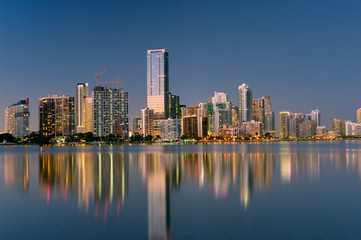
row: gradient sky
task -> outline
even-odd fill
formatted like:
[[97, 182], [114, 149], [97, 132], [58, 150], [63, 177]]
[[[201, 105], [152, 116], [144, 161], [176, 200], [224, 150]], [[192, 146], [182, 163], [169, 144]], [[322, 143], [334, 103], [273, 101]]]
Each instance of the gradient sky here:
[[181, 104], [197, 105], [198, 101], [204, 101], [216, 91], [223, 91], [228, 93], [232, 102], [237, 103], [237, 87], [246, 81], [252, 89], [254, 97], [271, 96], [278, 126], [278, 112], [284, 110], [307, 113], [316, 108], [320, 108], [322, 125], [329, 125], [333, 118], [339, 118], [356, 121], [356, 111], [361, 105], [360, 87], [361, 83], [361, 1], [288, 1], [253, 1], [194, 1], [190, 0], [154, 1], [35, 1], [0, 1], [0, 131], [5, 131], [5, 108], [21, 99], [30, 98], [31, 130], [38, 130], [38, 98], [54, 94], [75, 96], [75, 87], [78, 82], [89, 82], [91, 88], [95, 86], [94, 74], [106, 70], [101, 81], [111, 81], [118, 77], [125, 82], [121, 84], [129, 93], [129, 116], [140, 116], [140, 108], [146, 107], [146, 49], [166, 48], [169, 53], [170, 71], [170, 91], [181, 97]]

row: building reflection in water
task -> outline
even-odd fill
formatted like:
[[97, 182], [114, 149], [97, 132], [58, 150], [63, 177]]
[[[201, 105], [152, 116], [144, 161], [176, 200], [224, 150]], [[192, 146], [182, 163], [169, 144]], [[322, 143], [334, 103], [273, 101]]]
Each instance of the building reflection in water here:
[[9, 187], [14, 187], [22, 191], [26, 194], [28, 194], [29, 188], [29, 158], [28, 154], [27, 154], [19, 156], [17, 155], [5, 155], [4, 158], [4, 171], [5, 185]]
[[41, 154], [39, 161], [39, 187], [42, 192], [46, 194], [47, 203], [50, 202], [52, 194], [62, 194], [66, 202], [68, 194], [74, 192], [75, 187], [78, 201], [78, 207], [87, 211], [91, 200], [95, 202], [95, 215], [97, 218], [102, 210], [104, 220], [106, 220], [108, 212], [109, 206], [115, 202], [118, 216], [119, 215], [128, 191], [128, 177], [129, 173], [127, 157], [122, 153], [92, 154], [94, 153], [77, 153], [75, 154]]
[[[270, 190], [279, 166], [280, 183], [291, 184], [299, 176], [308, 178], [313, 181], [319, 181], [320, 175], [321, 163], [336, 170], [357, 170], [361, 179], [361, 155], [355, 150], [344, 151], [316, 152], [311, 153], [292, 151], [290, 145], [284, 144], [279, 152], [251, 152], [244, 148], [239, 152], [230, 153], [226, 152], [161, 152], [150, 152], [132, 153], [116, 152], [111, 149], [107, 152], [53, 153], [40, 153], [39, 158], [39, 190], [45, 196], [48, 204], [55, 196], [59, 196], [66, 201], [71, 194], [76, 197], [78, 208], [83, 211], [94, 211], [95, 216], [106, 221], [111, 210], [119, 216], [124, 205], [129, 191], [129, 174], [133, 174], [133, 178], [139, 177], [147, 188], [147, 199], [148, 215], [148, 239], [169, 239], [171, 226], [170, 218], [171, 198], [173, 192], [181, 189], [181, 184], [196, 184], [198, 188], [208, 190], [215, 199], [228, 198], [231, 191], [239, 191], [239, 199], [241, 207], [245, 209], [249, 207], [256, 193]], [[29, 159], [28, 155], [4, 155], [5, 182], [6, 186], [19, 189], [27, 193], [29, 189]]]

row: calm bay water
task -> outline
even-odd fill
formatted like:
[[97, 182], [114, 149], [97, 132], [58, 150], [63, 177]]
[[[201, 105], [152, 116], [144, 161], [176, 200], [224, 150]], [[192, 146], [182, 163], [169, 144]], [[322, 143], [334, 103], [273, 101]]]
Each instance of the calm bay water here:
[[322, 142], [206, 145], [157, 145], [52, 147], [40, 152], [38, 147], [0, 147], [0, 239], [361, 239], [361, 142], [355, 141], [338, 142]]

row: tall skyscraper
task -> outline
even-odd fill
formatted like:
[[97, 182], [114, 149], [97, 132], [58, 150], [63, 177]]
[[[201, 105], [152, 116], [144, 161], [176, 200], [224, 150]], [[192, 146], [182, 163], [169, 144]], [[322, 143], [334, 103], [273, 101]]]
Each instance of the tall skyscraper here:
[[214, 133], [212, 134], [218, 135], [219, 128], [223, 128], [223, 126], [228, 126], [232, 125], [232, 119], [231, 104], [229, 101], [228, 95], [226, 93], [222, 92], [214, 92], [214, 97], [212, 97], [213, 111], [213, 129]]
[[147, 107], [154, 110], [154, 115], [155, 119], [167, 119], [169, 115], [169, 80], [168, 57], [168, 52], [165, 51], [165, 49], [157, 49], [153, 50], [148, 50], [147, 53]]
[[154, 136], [154, 125], [153, 127], [154, 119], [154, 110], [152, 109], [146, 108], [141, 110], [142, 129], [142, 132], [144, 136], [145, 136], [149, 135]]
[[360, 124], [361, 124], [361, 109], [360, 107], [357, 111], [357, 123]]
[[179, 100], [179, 96], [173, 95], [174, 94], [169, 94], [169, 118], [174, 119], [180, 119], [180, 115]]
[[239, 120], [240, 122], [244, 122], [251, 121], [252, 119], [252, 92], [251, 90], [246, 83], [244, 83], [238, 87], [238, 94], [239, 106], [238, 104], [239, 112]]
[[55, 95], [39, 99], [39, 130], [46, 136], [57, 137], [61, 137], [68, 136], [74, 134], [75, 129], [74, 114], [74, 98], [66, 95], [60, 96]]
[[76, 132], [79, 133], [84, 133], [85, 131], [85, 118], [86, 110], [85, 106], [86, 102], [86, 98], [88, 97], [88, 83], [78, 83], [77, 86], [76, 90], [75, 105], [75, 116]]
[[92, 115], [92, 110], [93, 98], [91, 97], [87, 97], [85, 103], [85, 116], [84, 131], [85, 133], [90, 132], [92, 132], [92, 120], [93, 122]]
[[114, 89], [98, 86], [93, 89], [93, 106], [92, 110], [93, 114], [92, 116], [93, 120], [93, 134], [99, 137], [110, 135], [116, 135], [120, 136], [125, 139], [128, 138], [128, 132], [129, 128], [128, 121], [128, 93], [123, 89]]
[[262, 98], [264, 101], [265, 120], [264, 125], [264, 129], [265, 133], [269, 133], [271, 136], [275, 136], [275, 117], [274, 113], [272, 109], [271, 101], [271, 97], [269, 96], [263, 96]]
[[29, 100], [28, 98], [24, 100], [21, 100], [17, 103], [10, 106], [6, 108], [6, 131], [7, 133], [11, 133], [14, 137], [19, 138], [23, 137], [29, 134], [29, 115], [30, 117], [29, 108]]
[[290, 117], [291, 116], [290, 112], [281, 112], [279, 113], [280, 123], [280, 138], [287, 138], [289, 137], [289, 133]]
[[264, 100], [263, 98], [259, 98], [257, 99], [253, 99], [252, 102], [252, 120], [256, 121], [257, 122], [261, 122], [262, 124], [262, 130], [261, 134], [262, 134], [265, 128], [265, 107]]
[[321, 124], [320, 111], [321, 110], [315, 109], [311, 111], [311, 121], [314, 121], [317, 125], [318, 126], [322, 125]]

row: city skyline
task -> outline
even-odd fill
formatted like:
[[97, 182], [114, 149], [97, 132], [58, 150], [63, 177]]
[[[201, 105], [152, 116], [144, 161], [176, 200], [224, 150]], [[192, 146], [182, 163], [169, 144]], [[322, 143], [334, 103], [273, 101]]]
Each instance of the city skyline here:
[[[5, 108], [21, 99], [30, 97], [30, 131], [38, 130], [37, 98], [54, 94], [75, 96], [74, 87], [78, 82], [88, 82], [91, 90], [95, 85], [94, 74], [99, 71], [107, 70], [102, 80], [112, 80], [118, 77], [125, 82], [121, 85], [129, 92], [129, 116], [140, 116], [139, 110], [146, 107], [146, 62], [144, 51], [148, 49], [166, 48], [170, 54], [170, 87], [172, 93], [181, 97], [181, 104], [196, 105], [198, 101], [205, 101], [215, 91], [224, 92], [230, 95], [230, 102], [237, 103], [237, 94], [233, 89], [245, 82], [252, 88], [254, 98], [268, 95], [272, 97], [272, 106], [278, 123], [278, 113], [282, 111], [305, 112], [318, 108], [322, 113], [322, 125], [329, 127], [334, 118], [356, 121], [356, 111], [360, 106], [357, 100], [360, 74], [359, 69], [361, 48], [358, 43], [361, 37], [357, 30], [358, 15], [361, 5], [357, 3], [350, 3], [341, 6], [331, 1], [310, 5], [296, 1], [292, 3], [268, 3], [268, 8], [259, 7], [266, 3], [233, 2], [227, 7], [214, 2], [192, 4], [191, 8], [187, 3], [148, 4], [143, 1], [144, 9], [136, 9], [136, 3], [126, 4], [111, 2], [101, 6], [90, 2], [85, 9], [80, 3], [68, 3], [72, 7], [45, 3], [27, 5], [23, 2], [15, 3], [1, 3], [0, 25], [1, 43], [0, 71], [2, 82], [6, 87], [0, 89], [0, 131], [5, 132]], [[148, 22], [136, 20], [138, 16], [142, 20], [145, 9], [149, 11], [153, 9], [163, 10], [164, 17], [150, 16]], [[340, 81], [345, 86], [356, 86], [348, 89], [341, 99], [333, 96], [340, 89]], [[99, 19], [93, 19], [92, 13], [96, 9], [100, 10]], [[130, 29], [124, 22], [127, 17], [134, 27]], [[168, 28], [167, 34], [161, 34], [163, 26]], [[65, 28], [63, 23], [74, 23], [71, 27]], [[100, 31], [94, 31], [93, 25], [100, 28]], [[152, 25], [161, 27], [155, 30]], [[111, 9], [123, 9], [117, 11]]]

